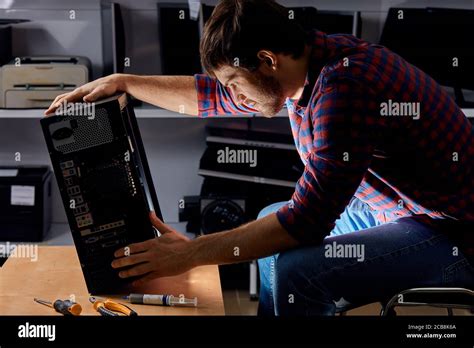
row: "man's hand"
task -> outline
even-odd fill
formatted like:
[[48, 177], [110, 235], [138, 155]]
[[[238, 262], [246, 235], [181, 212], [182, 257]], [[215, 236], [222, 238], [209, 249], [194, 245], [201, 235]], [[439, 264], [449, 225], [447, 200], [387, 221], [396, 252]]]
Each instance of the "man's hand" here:
[[159, 220], [153, 212], [150, 217], [153, 224], [162, 234], [162, 236], [145, 242], [129, 245], [130, 256], [124, 256], [125, 249], [118, 250], [115, 255], [118, 259], [112, 263], [112, 267], [117, 268], [128, 267], [120, 272], [120, 277], [142, 276], [132, 285], [139, 285], [151, 279], [181, 274], [197, 266], [234, 263], [254, 260], [300, 246], [298, 242], [286, 232], [279, 222], [275, 213], [232, 230], [207, 235], [191, 240], [181, 235]]
[[136, 276], [141, 276], [139, 280], [134, 281], [133, 285], [139, 285], [155, 278], [176, 275], [183, 273], [194, 267], [192, 260], [192, 256], [189, 249], [190, 240], [165, 224], [153, 212], [149, 214], [152, 223], [160, 232], [161, 236], [144, 242], [129, 245], [130, 256], [124, 256], [125, 249], [121, 249], [115, 252], [116, 259], [112, 264], [112, 268], [120, 268], [127, 267], [127, 270], [120, 271], [119, 276], [125, 278]]
[[70, 92], [57, 96], [50, 106], [45, 112], [45, 115], [52, 115], [60, 105], [64, 103], [85, 102], [93, 102], [99, 99], [111, 96], [119, 92], [125, 92], [125, 89], [122, 78], [120, 74], [113, 74], [88, 83]]

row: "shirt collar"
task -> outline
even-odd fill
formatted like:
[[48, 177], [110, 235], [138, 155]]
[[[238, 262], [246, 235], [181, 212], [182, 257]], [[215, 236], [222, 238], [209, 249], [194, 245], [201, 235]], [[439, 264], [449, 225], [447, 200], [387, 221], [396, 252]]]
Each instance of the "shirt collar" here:
[[306, 75], [304, 88], [301, 96], [294, 104], [296, 108], [301, 107], [307, 107], [309, 101], [313, 92], [314, 86], [322, 69], [331, 55], [332, 51], [329, 47], [328, 42], [328, 38], [326, 34], [317, 30], [313, 30], [310, 34], [311, 49], [309, 67]]

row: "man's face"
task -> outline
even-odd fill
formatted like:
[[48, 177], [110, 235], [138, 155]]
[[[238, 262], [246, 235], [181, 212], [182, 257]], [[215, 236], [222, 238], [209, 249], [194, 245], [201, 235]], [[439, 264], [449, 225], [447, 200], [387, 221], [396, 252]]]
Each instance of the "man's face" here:
[[273, 76], [264, 74], [260, 69], [251, 73], [245, 70], [234, 67], [222, 67], [214, 72], [218, 80], [222, 84], [230, 89], [234, 98], [237, 103], [242, 104], [257, 110], [265, 116], [270, 117], [275, 116], [284, 106], [286, 98], [284, 94], [283, 89], [279, 81]]

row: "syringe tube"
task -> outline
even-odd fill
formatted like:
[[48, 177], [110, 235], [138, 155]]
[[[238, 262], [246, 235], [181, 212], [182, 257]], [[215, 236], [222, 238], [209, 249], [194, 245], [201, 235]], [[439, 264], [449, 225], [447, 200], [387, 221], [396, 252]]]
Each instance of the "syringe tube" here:
[[173, 295], [144, 294], [130, 294], [127, 298], [131, 303], [136, 304], [161, 305], [162, 306], [192, 306], [197, 307], [197, 298], [189, 299], [182, 296], [178, 297], [174, 297]]

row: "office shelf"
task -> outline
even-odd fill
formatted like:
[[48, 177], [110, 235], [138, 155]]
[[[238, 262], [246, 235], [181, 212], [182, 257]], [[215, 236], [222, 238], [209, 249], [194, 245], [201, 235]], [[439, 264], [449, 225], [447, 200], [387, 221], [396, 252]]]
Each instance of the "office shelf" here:
[[[159, 108], [151, 107], [135, 107], [135, 112], [137, 117], [150, 119], [157, 118], [192, 118], [193, 116], [178, 113]], [[39, 119], [43, 117], [43, 109], [0, 109], [0, 118], [15, 119]], [[253, 116], [262, 117], [257, 114], [253, 115], [219, 116], [219, 118], [230, 118], [255, 117]], [[465, 115], [470, 118], [474, 118], [474, 108], [472, 109], [462, 109]], [[283, 109], [276, 117], [288, 117], [287, 109]]]
[[[136, 107], [134, 108], [137, 118], [145, 118], [149, 119], [158, 118], [192, 118], [193, 116], [183, 114], [174, 112], [159, 108], [151, 107]], [[43, 117], [43, 109], [0, 109], [0, 118], [17, 119], [39, 119]], [[240, 115], [230, 116], [226, 115], [224, 116], [219, 116], [219, 118], [223, 118], [236, 117], [240, 118], [245, 117], [253, 117], [259, 115]], [[276, 117], [287, 117], [288, 115], [286, 109], [283, 109]]]

